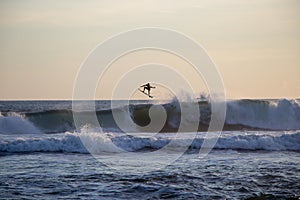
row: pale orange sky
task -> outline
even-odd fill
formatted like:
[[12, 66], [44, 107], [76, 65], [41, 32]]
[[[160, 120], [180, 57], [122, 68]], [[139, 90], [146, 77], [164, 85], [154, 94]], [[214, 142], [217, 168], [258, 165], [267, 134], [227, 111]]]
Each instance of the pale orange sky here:
[[[52, 1], [48, 0], [42, 1], [36, 0], [32, 1], [2, 0], [0, 6], [0, 99], [72, 99], [73, 85], [78, 69], [91, 50], [99, 43], [114, 35], [124, 31], [140, 27], [160, 27], [176, 30], [192, 38], [202, 45], [216, 64], [223, 79], [227, 98], [300, 98], [300, 0], [221, 0], [179, 1], [173, 0], [161, 1], [157, 0], [151, 1], [140, 0], [126, 1], [77, 1], [70, 0]], [[109, 90], [98, 97], [109, 98]]]

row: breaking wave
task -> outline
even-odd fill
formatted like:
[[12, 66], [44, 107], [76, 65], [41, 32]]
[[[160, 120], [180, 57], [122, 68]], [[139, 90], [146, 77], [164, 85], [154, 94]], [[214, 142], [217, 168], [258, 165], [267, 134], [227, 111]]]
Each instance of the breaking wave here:
[[[56, 152], [79, 153], [89, 153], [81, 142], [84, 140], [91, 144], [93, 153], [99, 154], [108, 152], [113, 153], [117, 153], [123, 151], [137, 151], [161, 149], [172, 140], [176, 140], [176, 144], [178, 147], [186, 145], [186, 138], [174, 138], [174, 134], [157, 134], [156, 136], [144, 137], [131, 136], [118, 133], [65, 133], [63, 134], [41, 135], [39, 137], [24, 135], [22, 137], [14, 138], [9, 137], [0, 141], [0, 152], [9, 152], [13, 153], [22, 152]], [[282, 150], [300, 151], [300, 132], [279, 133], [273, 134], [269, 133], [259, 134], [254, 132], [235, 135], [230, 133], [224, 133], [218, 140], [213, 149], [251, 150], [267, 150], [271, 151]], [[204, 140], [204, 135], [198, 134], [190, 146], [190, 149], [200, 149]], [[176, 145], [173, 150], [176, 151]]]
[[[292, 100], [282, 99], [280, 100], [235, 100], [227, 102], [227, 109], [226, 118], [223, 130], [300, 130], [300, 105], [298, 100]], [[63, 133], [67, 131], [72, 132], [77, 131], [74, 123], [72, 110], [65, 109], [59, 110], [31, 111], [18, 113], [14, 112], [2, 112], [0, 115], [0, 133], [10, 134], [15, 133]], [[181, 109], [178, 102], [174, 101], [173, 102], [161, 104], [164, 108], [167, 114], [167, 119], [161, 131], [159, 132], [177, 132], [180, 124], [184, 123], [185, 132], [196, 130], [189, 130], [189, 123], [193, 123], [199, 121], [198, 131], [206, 131], [210, 122], [211, 112], [211, 108], [210, 103], [206, 101], [198, 102], [189, 102], [181, 103], [182, 106], [188, 107], [192, 104], [198, 104], [200, 112], [200, 120], [195, 118], [191, 115], [185, 113], [182, 119]], [[115, 132], [123, 132], [117, 125], [113, 117], [113, 111], [120, 113], [125, 117], [130, 117], [137, 126], [127, 128], [133, 132], [140, 132], [138, 126], [145, 126], [150, 123], [149, 110], [153, 104], [134, 104], [128, 106], [116, 108], [113, 110], [109, 109], [105, 110], [97, 110], [96, 115], [101, 126], [105, 132], [111, 132], [112, 129]], [[81, 111], [87, 117], [93, 113], [86, 111]], [[97, 128], [98, 124], [88, 124]]]
[[10, 113], [6, 116], [3, 116], [0, 112], [0, 133], [6, 133], [10, 134], [19, 133], [26, 133], [24, 134], [31, 133], [40, 133], [41, 131], [37, 128], [35, 127], [33, 123], [26, 119], [22, 115], [15, 113]]
[[226, 124], [239, 124], [257, 128], [262, 128], [276, 130], [295, 130], [300, 129], [300, 103], [296, 100], [292, 100], [282, 99], [277, 101], [259, 100], [242, 100], [232, 101], [227, 103], [227, 107]]

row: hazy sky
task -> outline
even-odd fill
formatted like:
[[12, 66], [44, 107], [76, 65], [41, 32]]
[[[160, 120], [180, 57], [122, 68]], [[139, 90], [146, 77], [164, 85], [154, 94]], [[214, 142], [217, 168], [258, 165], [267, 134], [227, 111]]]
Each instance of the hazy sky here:
[[[13, 0], [0, 0], [0, 99], [72, 99], [73, 85], [78, 69], [91, 50], [98, 44], [111, 36], [130, 29], [141, 27], [159, 27], [173, 29], [190, 36], [205, 48], [218, 67], [224, 82], [227, 98], [275, 98], [279, 97], [294, 98], [300, 98], [300, 0], [204, 0], [191, 1], [162, 0], [102, 1], [52, 0], [47, 1]], [[109, 93], [100, 95], [105, 98]]]

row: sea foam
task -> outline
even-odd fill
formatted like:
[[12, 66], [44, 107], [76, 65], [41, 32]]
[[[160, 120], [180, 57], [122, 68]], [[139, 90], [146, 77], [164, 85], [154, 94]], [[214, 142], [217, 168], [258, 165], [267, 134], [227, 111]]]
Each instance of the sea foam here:
[[[131, 151], [131, 152], [150, 149], [154, 150], [161, 149], [171, 141], [180, 149], [191, 141], [189, 148], [194, 149], [200, 149], [204, 141], [205, 134], [198, 134], [195, 138], [181, 137], [175, 137], [175, 134], [158, 134], [154, 136], [146, 137], [145, 136], [141, 137], [115, 133], [94, 133], [70, 133], [46, 135], [42, 134], [38, 135], [25, 135], [17, 137], [9, 137], [0, 141], [0, 152], [57, 152], [80, 153], [89, 153], [100, 154], [109, 152], [112, 153], [118, 153], [126, 151]], [[300, 151], [300, 132], [255, 132], [243, 133], [245, 132], [234, 133], [222, 134], [213, 148], [218, 149], [247, 150], [262, 150], [275, 151], [279, 150], [292, 151]], [[176, 152], [176, 146], [172, 148]]]

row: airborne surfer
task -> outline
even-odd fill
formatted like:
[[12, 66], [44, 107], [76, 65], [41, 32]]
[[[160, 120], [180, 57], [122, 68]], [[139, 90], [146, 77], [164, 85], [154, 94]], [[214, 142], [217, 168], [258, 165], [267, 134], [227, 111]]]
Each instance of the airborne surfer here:
[[143, 91], [141, 91], [145, 93], [145, 90], [148, 90], [148, 96], [151, 96], [150, 93], [151, 88], [155, 88], [155, 87], [150, 85], [150, 83], [146, 83], [148, 84], [145, 84], [139, 87], [143, 87]]

